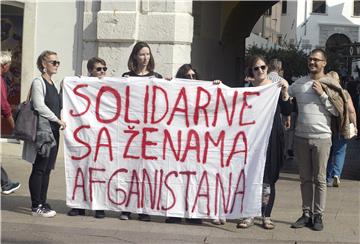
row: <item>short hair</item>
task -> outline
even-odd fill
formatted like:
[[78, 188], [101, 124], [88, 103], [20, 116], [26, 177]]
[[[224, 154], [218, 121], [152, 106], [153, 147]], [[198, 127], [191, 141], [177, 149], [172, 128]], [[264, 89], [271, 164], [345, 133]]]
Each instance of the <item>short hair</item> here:
[[269, 62], [269, 72], [273, 71], [277, 71], [278, 72], [282, 70], [282, 61], [276, 58], [272, 59]]
[[10, 51], [1, 51], [0, 60], [0, 64], [3, 65], [11, 63], [12, 56]]
[[253, 71], [252, 68], [258, 60], [262, 60], [267, 66], [267, 61], [265, 57], [261, 55], [252, 55], [254, 56], [250, 56], [250, 58], [248, 60], [248, 65], [247, 72], [249, 77], [254, 77]]
[[42, 73], [44, 73], [44, 68], [42, 64], [43, 61], [46, 61], [46, 57], [47, 58], [51, 55], [57, 55], [57, 53], [53, 51], [46, 50], [44, 51], [38, 56], [37, 61], [37, 66], [38, 70]]
[[105, 60], [102, 59], [98, 57], [93, 57], [89, 59], [87, 63], [87, 69], [89, 73], [93, 70], [94, 66], [96, 63], [100, 63], [105, 66], [106, 66], [106, 64]]
[[131, 71], [136, 72], [138, 67], [136, 56], [141, 49], [145, 47], [146, 47], [149, 49], [150, 55], [150, 59], [147, 68], [147, 70], [151, 72], [154, 71], [155, 65], [154, 59], [152, 54], [150, 46], [145, 42], [137, 42], [133, 48], [128, 60], [128, 69]]
[[325, 51], [323, 49], [319, 48], [317, 48], [313, 49], [310, 53], [310, 55], [317, 53], [321, 53], [323, 56], [325, 61], [327, 61], [327, 55]]
[[194, 78], [197, 80], [201, 79], [199, 77], [199, 76], [198, 72], [193, 68], [191, 64], [183, 64], [178, 70], [175, 77], [178, 78], [187, 78], [187, 74], [189, 70], [193, 70], [195, 74]]

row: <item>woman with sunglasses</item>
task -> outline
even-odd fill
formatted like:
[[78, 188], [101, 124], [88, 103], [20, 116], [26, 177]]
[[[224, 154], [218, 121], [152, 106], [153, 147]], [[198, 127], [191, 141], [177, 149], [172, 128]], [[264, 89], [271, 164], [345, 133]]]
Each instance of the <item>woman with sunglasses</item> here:
[[[128, 66], [129, 72], [123, 73], [122, 77], [149, 77], [164, 78], [159, 74], [154, 71], [155, 66], [155, 62], [149, 45], [145, 42], [137, 42], [133, 48], [128, 60]], [[151, 221], [150, 215], [146, 214], [139, 214], [137, 218], [141, 221]], [[130, 219], [131, 213], [129, 212], [123, 211], [120, 216], [120, 220], [126, 220]]]
[[[47, 194], [51, 169], [54, 169], [59, 145], [59, 129], [65, 129], [66, 123], [60, 119], [61, 103], [59, 94], [52, 77], [57, 71], [60, 64], [58, 60], [57, 53], [52, 51], [43, 51], [37, 59], [37, 66], [42, 75], [34, 79], [31, 86], [31, 100], [33, 107], [38, 113], [38, 125], [36, 142], [34, 143], [27, 141], [24, 142], [23, 153], [23, 159], [33, 164], [32, 171], [29, 180], [29, 184], [32, 206], [32, 216], [53, 217], [57, 214], [47, 202]], [[43, 133], [39, 137], [39, 131]]]
[[[107, 68], [106, 66], [106, 62], [102, 59], [98, 57], [93, 57], [88, 60], [87, 65], [87, 69], [90, 77], [96, 77], [100, 79], [104, 78], [106, 75]], [[77, 215], [85, 216], [85, 209], [73, 208], [68, 212], [69, 217], [70, 216], [79, 216]], [[95, 210], [95, 214], [94, 217], [97, 218], [104, 218], [105, 216], [105, 211], [103, 210]]]
[[[176, 74], [175, 78], [185, 79], [194, 80], [199, 80], [200, 78], [198, 72], [193, 68], [191, 64], [183, 64], [178, 70]], [[165, 223], [181, 223], [182, 219], [178, 217], [170, 217], [166, 218]], [[202, 224], [202, 219], [196, 218], [191, 219], [187, 218], [186, 222], [193, 224]], [[216, 225], [222, 225], [226, 223], [226, 219], [224, 218], [218, 219], [214, 219], [213, 218], [212, 223]], [[212, 83], [217, 85], [221, 83], [221, 81], [220, 80], [216, 80]]]
[[[281, 115], [288, 116], [291, 111], [291, 106], [290, 102], [284, 102], [280, 97], [275, 114], [267, 151], [263, 180], [262, 203], [262, 227], [265, 229], [274, 229], [275, 225], [270, 218], [275, 198], [275, 184], [279, 177], [280, 170], [283, 164], [284, 134]], [[251, 82], [254, 87], [267, 85], [272, 83], [267, 74], [268, 66], [264, 57], [260, 56], [254, 56], [250, 58], [249, 63], [248, 75], [252, 78]], [[237, 225], [237, 228], [248, 228], [254, 224], [254, 217], [244, 218], [240, 219]], [[279, 87], [283, 82], [287, 82], [284, 80], [279, 82]]]

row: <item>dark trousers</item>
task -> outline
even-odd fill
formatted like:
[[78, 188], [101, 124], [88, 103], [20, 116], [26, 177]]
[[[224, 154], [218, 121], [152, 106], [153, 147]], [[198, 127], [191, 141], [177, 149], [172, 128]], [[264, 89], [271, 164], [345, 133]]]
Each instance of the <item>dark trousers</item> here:
[[1, 187], [5, 186], [12, 183], [9, 179], [7, 174], [4, 168], [1, 165]]
[[40, 204], [44, 204], [46, 203], [48, 187], [49, 183], [50, 173], [53, 168], [55, 163], [58, 150], [59, 140], [59, 130], [52, 130], [56, 141], [56, 146], [52, 147], [50, 152], [49, 157], [43, 157], [39, 155], [36, 156], [36, 159], [33, 165], [32, 171], [29, 180], [29, 186], [32, 204], [33, 209]]
[[264, 183], [263, 185], [262, 204], [262, 216], [265, 217], [270, 217], [273, 208], [275, 197], [275, 184], [268, 184]]

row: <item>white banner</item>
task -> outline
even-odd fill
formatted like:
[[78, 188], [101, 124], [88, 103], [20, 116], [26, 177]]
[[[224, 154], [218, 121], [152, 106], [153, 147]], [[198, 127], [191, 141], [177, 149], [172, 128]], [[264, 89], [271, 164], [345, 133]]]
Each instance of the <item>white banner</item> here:
[[153, 78], [106, 78], [100, 81], [96, 78], [80, 77], [67, 77], [64, 82], [64, 102], [63, 115], [67, 125], [65, 133], [66, 202], [69, 207], [102, 210], [126, 211], [154, 215], [193, 218], [212, 218], [225, 217], [229, 219], [261, 215], [261, 202], [262, 182], [267, 146], [280, 89], [274, 84], [260, 87], [242, 88], [230, 88], [224, 85], [215, 85], [210, 82], [175, 79], [170, 81]]

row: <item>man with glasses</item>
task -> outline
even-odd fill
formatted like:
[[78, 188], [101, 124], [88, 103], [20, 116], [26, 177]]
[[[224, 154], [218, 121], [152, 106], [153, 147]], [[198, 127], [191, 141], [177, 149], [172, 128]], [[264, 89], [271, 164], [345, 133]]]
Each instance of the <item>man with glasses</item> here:
[[291, 227], [294, 228], [310, 227], [314, 230], [319, 231], [323, 230], [323, 223], [322, 219], [324, 212], [326, 201], [326, 168], [331, 146], [331, 115], [338, 116], [338, 112], [330, 102], [319, 81], [320, 78], [325, 77], [324, 70], [327, 63], [326, 53], [321, 49], [313, 49], [308, 58], [308, 63], [309, 75], [296, 80], [288, 89], [288, 93], [285, 92], [283, 100], [287, 100], [291, 96], [296, 98], [298, 106], [298, 116], [295, 131], [294, 146], [296, 159], [298, 163], [301, 185], [301, 190], [303, 214]]

